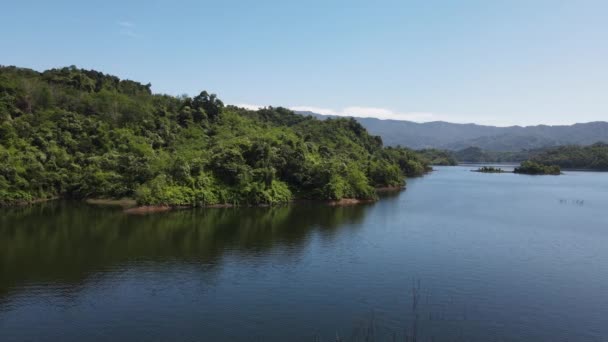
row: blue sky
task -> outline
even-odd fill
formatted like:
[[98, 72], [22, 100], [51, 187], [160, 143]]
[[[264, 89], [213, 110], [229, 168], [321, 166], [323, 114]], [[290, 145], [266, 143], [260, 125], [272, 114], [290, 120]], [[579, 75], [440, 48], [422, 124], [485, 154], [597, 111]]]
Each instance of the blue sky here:
[[253, 106], [273, 105], [329, 113], [423, 121], [438, 120], [502, 125], [567, 124], [608, 119], [608, 1], [513, 0], [509, 1], [284, 1], [31, 1], [3, 1], [0, 5], [0, 64], [34, 68], [38, 70], [70, 65], [94, 69], [151, 84], [155, 92], [193, 95], [204, 89], [217, 93], [226, 103]]

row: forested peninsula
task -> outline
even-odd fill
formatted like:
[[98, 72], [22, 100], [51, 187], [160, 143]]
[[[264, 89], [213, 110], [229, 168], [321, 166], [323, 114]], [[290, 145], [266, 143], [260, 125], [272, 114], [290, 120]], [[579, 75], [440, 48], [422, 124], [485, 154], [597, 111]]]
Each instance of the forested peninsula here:
[[608, 171], [608, 144], [602, 142], [598, 142], [588, 146], [566, 145], [513, 152], [485, 151], [478, 147], [471, 147], [457, 151], [453, 151], [430, 149], [417, 151], [434, 165], [454, 165], [458, 162], [477, 163], [504, 163], [529, 161], [538, 164], [546, 166], [558, 166], [562, 169], [571, 170], [583, 170]]
[[12, 205], [57, 198], [85, 199], [90, 198], [133, 198], [141, 205], [196, 206], [231, 205], [273, 205], [299, 199], [324, 200], [357, 199], [372, 200], [376, 198], [375, 188], [395, 188], [404, 186], [406, 177], [420, 176], [430, 169], [426, 159], [406, 148], [383, 147], [381, 138], [371, 135], [354, 119], [319, 120], [295, 114], [288, 109], [270, 107], [254, 111], [223, 104], [216, 96], [205, 91], [196, 96], [173, 96], [152, 93], [150, 84], [144, 84], [91, 70], [82, 70], [73, 66], [41, 72], [17, 67], [0, 67], [0, 205]]
[[578, 169], [585, 170], [608, 171], [608, 144], [599, 142], [589, 146], [563, 146], [547, 149], [531, 157], [530, 160], [543, 165], [556, 165], [565, 169]]

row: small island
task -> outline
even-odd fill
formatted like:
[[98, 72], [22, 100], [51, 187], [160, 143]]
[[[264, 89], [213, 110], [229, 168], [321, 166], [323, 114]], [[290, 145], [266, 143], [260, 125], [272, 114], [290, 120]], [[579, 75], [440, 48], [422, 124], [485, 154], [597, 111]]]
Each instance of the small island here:
[[500, 168], [489, 166], [484, 166], [482, 167], [481, 167], [476, 170], [472, 170], [473, 172], [490, 173], [504, 173], [508, 171], [505, 171]]
[[521, 163], [520, 167], [515, 168], [513, 172], [515, 173], [533, 175], [560, 175], [561, 171], [560, 167], [556, 165], [546, 165], [542, 164], [532, 161], [525, 161]]
[[514, 173], [518, 174], [539, 175], [560, 175], [561, 171], [560, 167], [556, 165], [546, 165], [531, 161], [528, 160], [521, 163], [520, 166], [515, 168], [514, 171], [506, 171], [498, 167], [488, 166], [484, 166], [479, 168], [475, 170], [471, 170], [472, 172], [487, 173]]

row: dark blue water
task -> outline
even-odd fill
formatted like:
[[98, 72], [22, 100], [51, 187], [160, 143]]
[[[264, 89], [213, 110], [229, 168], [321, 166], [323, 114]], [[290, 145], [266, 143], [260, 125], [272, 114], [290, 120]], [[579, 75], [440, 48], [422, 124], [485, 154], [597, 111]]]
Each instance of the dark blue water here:
[[407, 191], [387, 196], [375, 204], [340, 208], [317, 205], [298, 205], [277, 208], [188, 210], [144, 216], [125, 216], [120, 210], [67, 202], [0, 211], [0, 341], [76, 341], [89, 340], [290, 341], [385, 340], [458, 341], [608, 341], [608, 173], [568, 172], [560, 176], [536, 176], [472, 173], [469, 167], [445, 167], [421, 179], [409, 180]]

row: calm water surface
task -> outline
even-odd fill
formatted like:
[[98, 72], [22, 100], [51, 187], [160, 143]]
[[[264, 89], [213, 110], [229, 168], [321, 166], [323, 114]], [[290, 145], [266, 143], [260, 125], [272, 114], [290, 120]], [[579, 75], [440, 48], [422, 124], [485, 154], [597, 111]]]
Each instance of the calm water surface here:
[[134, 341], [225, 341], [335, 341], [337, 335], [346, 340], [383, 340], [416, 336], [421, 341], [608, 341], [608, 173], [568, 172], [561, 176], [536, 176], [471, 173], [471, 167], [440, 168], [425, 178], [410, 180], [406, 191], [386, 197], [372, 205], [338, 208], [310, 205], [273, 208], [188, 210], [144, 216], [126, 216], [120, 210], [67, 202], [0, 211], [0, 341]]

